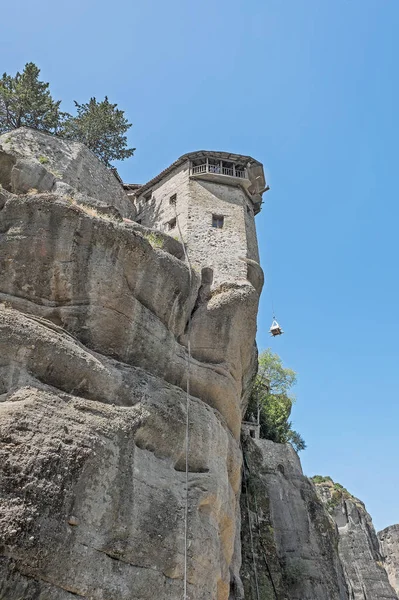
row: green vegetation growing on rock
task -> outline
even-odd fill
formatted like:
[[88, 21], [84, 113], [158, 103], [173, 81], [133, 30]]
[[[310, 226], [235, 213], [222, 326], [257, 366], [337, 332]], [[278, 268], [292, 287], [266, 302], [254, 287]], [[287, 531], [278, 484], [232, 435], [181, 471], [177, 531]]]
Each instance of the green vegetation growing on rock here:
[[314, 483], [320, 485], [325, 485], [329, 489], [329, 493], [330, 497], [326, 503], [326, 509], [331, 513], [339, 505], [342, 500], [348, 499], [352, 500], [357, 505], [359, 501], [354, 497], [348, 491], [345, 487], [338, 483], [334, 482], [330, 476], [324, 476], [316, 475], [311, 478]]
[[289, 419], [295, 398], [290, 392], [296, 381], [296, 373], [291, 369], [284, 367], [281, 358], [269, 349], [260, 354], [259, 361], [258, 373], [255, 379], [246, 414], [246, 420], [253, 420], [259, 411], [260, 437], [280, 443], [291, 443], [297, 451], [303, 450], [306, 446], [305, 442], [299, 433], [292, 428], [292, 423]]
[[316, 475], [311, 478], [314, 483], [323, 483], [327, 481], [333, 483], [333, 481], [331, 477], [330, 476], [326, 476]]
[[162, 249], [164, 244], [164, 242], [163, 238], [155, 233], [151, 232], [152, 233], [148, 233], [144, 234], [144, 236], [151, 245], [153, 248], [157, 248]]
[[68, 116], [63, 125], [61, 132], [62, 136], [72, 140], [82, 142], [107, 166], [111, 166], [111, 160], [124, 160], [132, 156], [135, 148], [127, 148], [127, 139], [124, 135], [131, 126], [124, 115], [124, 111], [117, 108], [117, 104], [110, 103], [106, 95], [104, 100], [99, 102], [93, 97], [86, 103], [80, 104], [75, 101], [75, 105], [77, 112], [76, 116]]
[[60, 101], [53, 100], [49, 90], [49, 83], [39, 81], [40, 69], [33, 63], [27, 63], [22, 73], [17, 72], [15, 76], [4, 73], [0, 81], [0, 134], [23, 126], [54, 134], [58, 130], [64, 114], [60, 110]]

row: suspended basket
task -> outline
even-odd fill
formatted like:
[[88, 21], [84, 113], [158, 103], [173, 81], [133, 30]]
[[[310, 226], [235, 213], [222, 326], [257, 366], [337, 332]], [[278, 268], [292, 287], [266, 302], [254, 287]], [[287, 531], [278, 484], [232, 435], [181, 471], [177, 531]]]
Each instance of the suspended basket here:
[[283, 334], [284, 332], [278, 323], [274, 318], [271, 326], [269, 330], [270, 335], [273, 337], [275, 337]]

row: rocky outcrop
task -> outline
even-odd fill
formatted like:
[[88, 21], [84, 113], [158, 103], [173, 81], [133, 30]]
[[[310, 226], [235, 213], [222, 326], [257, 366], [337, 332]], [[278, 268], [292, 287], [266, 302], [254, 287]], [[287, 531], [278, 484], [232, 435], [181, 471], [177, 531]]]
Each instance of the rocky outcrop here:
[[266, 440], [256, 440], [246, 437], [243, 443], [243, 450], [245, 467], [241, 498], [242, 522], [242, 550], [243, 562], [241, 574], [245, 590], [245, 598], [258, 598], [262, 600], [345, 600], [349, 598], [337, 549], [338, 543], [337, 532], [316, 492], [312, 482], [303, 475], [298, 456], [290, 445], [279, 444]]
[[184, 249], [176, 239], [133, 222], [134, 208], [114, 175], [81, 145], [24, 129], [0, 137], [0, 600], [181, 600], [184, 587], [185, 553], [187, 549], [187, 584], [189, 600], [398, 600], [382, 566], [387, 568], [392, 586], [397, 587], [398, 528], [389, 528], [380, 534], [382, 552], [365, 506], [328, 478], [316, 478], [316, 485], [303, 476], [299, 460], [291, 446], [243, 436], [243, 454], [240, 447], [240, 424], [256, 363], [254, 344], [258, 301], [263, 278], [256, 262], [257, 276], [211, 286], [205, 272], [201, 275], [186, 263]]
[[106, 213], [115, 215], [119, 213], [124, 217], [134, 218], [135, 208], [112, 171], [104, 166], [89, 149], [80, 143], [67, 140], [26, 128], [21, 128], [0, 136], [0, 183], [3, 188], [15, 194], [25, 194], [31, 192], [52, 192], [73, 200], [77, 203], [87, 205]]
[[370, 516], [367, 512], [363, 503], [352, 495], [340, 485], [335, 483], [329, 478], [315, 477], [318, 495], [336, 524], [339, 536], [339, 555], [344, 569], [349, 591], [349, 598], [356, 600], [378, 600], [382, 599], [397, 600], [397, 595], [389, 583], [377, 536]]
[[[27, 130], [0, 137], [0, 175], [3, 186], [0, 193], [0, 596], [4, 600], [68, 600], [76, 597], [97, 600], [181, 599], [183, 594], [186, 419], [189, 410], [188, 495], [188, 593], [190, 600], [226, 600], [239, 586], [239, 497], [241, 462], [239, 443], [241, 412], [254, 367], [254, 346], [258, 293], [249, 282], [221, 288], [210, 293], [184, 261], [181, 245], [167, 236], [121, 219], [125, 199], [99, 189], [112, 184], [107, 175], [103, 181], [103, 167], [90, 153], [91, 167], [73, 179], [86, 158], [83, 148]], [[52, 182], [37, 165], [48, 171], [48, 165], [59, 169]], [[93, 198], [103, 209], [94, 208], [87, 200]], [[185, 393], [190, 372], [190, 397]], [[77, 193], [68, 195], [64, 183]], [[186, 347], [191, 341], [191, 360]]]
[[387, 572], [390, 584], [399, 596], [399, 524], [388, 527], [378, 533], [378, 536], [380, 543], [384, 561], [384, 566]]

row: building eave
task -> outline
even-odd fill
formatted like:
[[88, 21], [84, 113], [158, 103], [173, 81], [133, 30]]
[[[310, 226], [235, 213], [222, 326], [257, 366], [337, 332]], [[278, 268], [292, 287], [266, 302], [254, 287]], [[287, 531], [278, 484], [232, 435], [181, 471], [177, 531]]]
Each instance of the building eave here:
[[190, 152], [185, 154], [180, 157], [173, 163], [149, 181], [136, 190], [134, 194], [136, 197], [147, 191], [166, 177], [173, 171], [189, 160], [193, 160], [210, 157], [219, 158], [217, 159], [235, 162], [243, 162], [246, 164], [257, 165], [262, 167], [262, 163], [261, 163], [250, 156], [218, 151], [214, 151], [198, 150], [200, 151]]

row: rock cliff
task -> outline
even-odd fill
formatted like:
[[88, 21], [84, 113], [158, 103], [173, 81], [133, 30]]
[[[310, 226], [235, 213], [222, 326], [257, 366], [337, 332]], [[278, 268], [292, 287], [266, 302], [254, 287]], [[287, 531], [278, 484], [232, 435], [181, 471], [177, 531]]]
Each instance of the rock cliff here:
[[339, 537], [338, 551], [344, 570], [349, 592], [349, 598], [356, 600], [377, 600], [382, 599], [397, 600], [397, 595], [389, 583], [378, 539], [371, 518], [362, 502], [353, 496], [342, 486], [333, 482], [330, 478], [324, 478], [324, 480], [316, 484], [317, 493], [336, 524]]
[[388, 528], [379, 534], [383, 546], [379, 542], [370, 517], [363, 504], [340, 485], [335, 483], [328, 477], [315, 477], [313, 481], [303, 476], [298, 457], [291, 447], [266, 440], [255, 440], [245, 436], [243, 441], [244, 473], [241, 501], [242, 519], [242, 579], [247, 599], [269, 600], [397, 600], [396, 584], [398, 527]]
[[380, 532], [381, 547], [363, 504], [327, 477], [315, 483], [304, 477], [297, 454], [288, 446], [240, 435], [242, 414], [255, 370], [256, 317], [262, 276], [256, 262], [256, 285], [243, 278], [215, 286], [186, 262], [183, 244], [169, 236], [134, 222], [135, 208], [118, 181], [84, 146], [23, 128], [0, 137], [0, 600], [179, 600], [184, 598], [185, 528], [187, 524], [187, 600], [397, 600], [398, 527]]
[[338, 553], [338, 536], [334, 525], [325, 510], [311, 481], [303, 475], [298, 456], [290, 445], [279, 444], [266, 440], [256, 440], [246, 437], [243, 446], [245, 468], [241, 500], [242, 510], [242, 531], [243, 557], [242, 578], [245, 590], [245, 598], [265, 600], [344, 600], [349, 599], [342, 567]]
[[395, 589], [397, 594], [399, 594], [399, 525], [397, 524], [384, 529], [377, 534], [381, 545], [381, 549], [384, 559], [384, 565], [388, 575], [391, 586]]
[[[188, 494], [188, 597], [193, 600], [210, 599], [227, 600], [233, 587], [239, 585], [237, 545], [241, 459], [239, 440], [242, 403], [255, 366], [254, 346], [258, 293], [249, 282], [206, 292], [199, 275], [184, 262], [182, 245], [171, 238], [122, 219], [135, 211], [116, 179], [85, 147], [24, 129], [0, 136], [0, 449], [0, 597], [4, 600], [62, 600], [77, 598], [109, 600], [177, 599], [183, 596], [186, 420], [189, 411]], [[190, 398], [185, 397], [188, 368], [190, 372]], [[191, 339], [191, 360], [186, 348]]]

